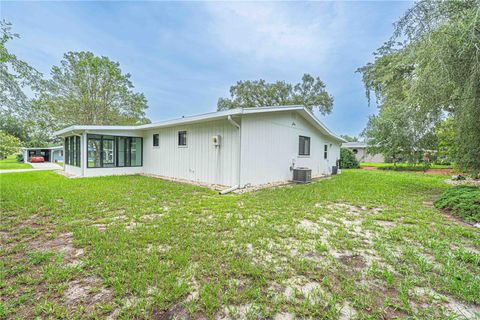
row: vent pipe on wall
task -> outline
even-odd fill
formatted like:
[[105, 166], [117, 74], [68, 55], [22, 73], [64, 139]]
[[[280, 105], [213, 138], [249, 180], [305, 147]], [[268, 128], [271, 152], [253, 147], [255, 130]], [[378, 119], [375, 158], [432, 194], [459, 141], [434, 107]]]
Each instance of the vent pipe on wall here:
[[221, 191], [220, 194], [225, 194], [240, 188], [241, 184], [241, 128], [240, 124], [239, 124], [232, 119], [231, 115], [228, 115], [227, 119], [232, 125], [238, 129], [238, 172], [237, 170], [238, 176], [238, 184], [234, 186], [227, 189]]

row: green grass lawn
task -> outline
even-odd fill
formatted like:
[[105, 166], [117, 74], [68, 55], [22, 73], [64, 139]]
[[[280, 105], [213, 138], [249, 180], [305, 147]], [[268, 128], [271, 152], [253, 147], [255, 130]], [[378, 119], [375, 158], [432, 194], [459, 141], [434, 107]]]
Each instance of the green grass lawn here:
[[[360, 165], [361, 167], [365, 166], [372, 167], [387, 167], [394, 166], [394, 164], [392, 163], [385, 163], [367, 162], [361, 162]], [[453, 167], [450, 165], [446, 165], [430, 164], [432, 165], [428, 168], [435, 169], [449, 169]], [[396, 166], [410, 166], [410, 164], [404, 163], [397, 163]]]
[[371, 319], [400, 317], [438, 319], [453, 318], [460, 313], [473, 318], [480, 305], [480, 233], [477, 229], [458, 222], [432, 206], [432, 202], [446, 187], [441, 176], [364, 170], [341, 170], [343, 174], [306, 185], [297, 185], [242, 194], [220, 195], [210, 189], [141, 176], [128, 176], [70, 179], [48, 171], [1, 175], [0, 264], [0, 318], [119, 318], [123, 319], [142, 318], [236, 318], [353, 318]]
[[20, 169], [26, 169], [31, 168], [33, 167], [29, 164], [21, 162], [16, 161], [16, 155], [11, 155], [13, 156], [9, 156], [5, 159], [0, 160], [0, 170]]

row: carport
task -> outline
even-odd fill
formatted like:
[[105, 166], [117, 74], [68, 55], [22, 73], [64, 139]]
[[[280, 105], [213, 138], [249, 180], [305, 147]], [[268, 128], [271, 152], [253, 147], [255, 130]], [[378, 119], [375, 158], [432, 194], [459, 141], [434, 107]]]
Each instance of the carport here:
[[43, 157], [45, 162], [63, 162], [63, 146], [57, 146], [55, 147], [50, 147], [28, 148], [23, 148], [23, 156], [24, 162], [31, 162], [31, 158], [35, 156], [39, 156]]

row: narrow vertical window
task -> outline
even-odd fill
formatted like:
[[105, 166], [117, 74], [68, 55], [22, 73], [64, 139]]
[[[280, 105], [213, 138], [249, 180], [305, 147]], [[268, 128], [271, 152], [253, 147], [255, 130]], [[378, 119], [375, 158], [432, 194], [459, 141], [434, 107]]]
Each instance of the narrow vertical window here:
[[158, 147], [159, 145], [159, 134], [153, 134], [153, 145], [154, 147]]
[[303, 156], [307, 156], [310, 155], [310, 137], [303, 136], [299, 136], [299, 155]]
[[187, 131], [179, 131], [178, 134], [178, 146], [187, 146]]
[[327, 159], [328, 157], [328, 145], [324, 145], [324, 159]]

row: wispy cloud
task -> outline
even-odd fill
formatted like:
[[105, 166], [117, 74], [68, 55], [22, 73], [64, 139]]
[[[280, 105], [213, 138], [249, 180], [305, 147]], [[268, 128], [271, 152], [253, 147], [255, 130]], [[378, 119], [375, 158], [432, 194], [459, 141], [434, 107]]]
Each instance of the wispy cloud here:
[[[254, 2], [230, 2], [226, 3], [207, 3], [206, 7], [211, 17], [207, 23], [207, 29], [217, 40], [216, 45], [234, 55], [247, 58], [254, 63], [282, 63], [284, 67], [285, 63], [318, 65], [323, 63], [332, 49], [338, 36], [344, 29], [344, 21], [335, 5], [330, 5], [333, 10], [329, 10], [327, 15], [324, 10], [317, 10], [325, 7], [311, 7], [307, 4], [303, 4]], [[298, 9], [305, 9], [302, 14], [298, 14]]]

